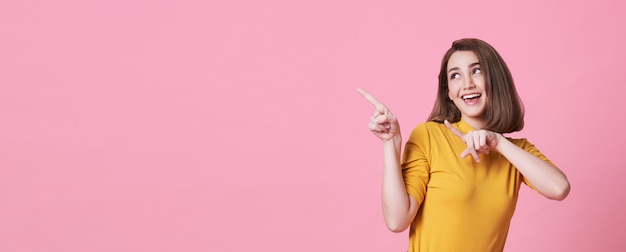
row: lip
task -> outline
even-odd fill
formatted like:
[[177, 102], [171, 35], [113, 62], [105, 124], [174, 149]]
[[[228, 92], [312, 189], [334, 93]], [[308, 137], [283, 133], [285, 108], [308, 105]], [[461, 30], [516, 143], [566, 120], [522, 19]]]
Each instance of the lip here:
[[466, 93], [461, 95], [460, 98], [464, 100], [466, 100], [463, 97], [471, 95], [479, 95], [479, 97], [482, 97], [482, 93], [476, 92], [472, 92], [470, 93]]

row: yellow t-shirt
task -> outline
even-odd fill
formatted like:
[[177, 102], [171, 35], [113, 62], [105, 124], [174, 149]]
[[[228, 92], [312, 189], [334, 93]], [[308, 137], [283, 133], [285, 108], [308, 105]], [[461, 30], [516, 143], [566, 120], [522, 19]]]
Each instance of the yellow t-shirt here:
[[[470, 155], [461, 160], [460, 154], [467, 146], [460, 138], [452, 133], [443, 123], [427, 122], [419, 125], [414, 129], [406, 144], [402, 161], [402, 169], [407, 191], [421, 205], [410, 228], [409, 239], [409, 252], [460, 252], [480, 252], [503, 251], [511, 219], [513, 215], [521, 182], [531, 185], [507, 159], [495, 151], [488, 154], [479, 154], [482, 162], [475, 162]], [[525, 139], [508, 139], [514, 144], [534, 155], [549, 162], [534, 146]], [[452, 125], [464, 133], [474, 129], [462, 120]]]

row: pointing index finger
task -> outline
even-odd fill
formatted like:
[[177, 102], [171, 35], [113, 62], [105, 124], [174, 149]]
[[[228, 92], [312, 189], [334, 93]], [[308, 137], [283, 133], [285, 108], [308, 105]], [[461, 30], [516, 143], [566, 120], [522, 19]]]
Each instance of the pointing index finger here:
[[464, 134], [462, 133], [457, 129], [452, 126], [448, 120], [444, 120], [444, 123], [451, 132], [459, 137], [464, 141]]
[[384, 113], [386, 109], [386, 106], [376, 99], [375, 97], [368, 93], [364, 90], [360, 88], [358, 88], [357, 91], [367, 100], [376, 107], [376, 108], [379, 112]]

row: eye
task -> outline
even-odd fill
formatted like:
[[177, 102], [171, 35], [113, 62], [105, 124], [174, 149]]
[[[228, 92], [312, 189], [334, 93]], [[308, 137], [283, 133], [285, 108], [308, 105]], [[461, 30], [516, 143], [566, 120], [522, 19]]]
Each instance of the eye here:
[[480, 68], [476, 68], [472, 70], [472, 73], [475, 74], [481, 74], [482, 72]]
[[460, 74], [456, 73], [454, 73], [450, 75], [450, 79], [453, 80], [451, 79], [456, 79], [461, 77]]

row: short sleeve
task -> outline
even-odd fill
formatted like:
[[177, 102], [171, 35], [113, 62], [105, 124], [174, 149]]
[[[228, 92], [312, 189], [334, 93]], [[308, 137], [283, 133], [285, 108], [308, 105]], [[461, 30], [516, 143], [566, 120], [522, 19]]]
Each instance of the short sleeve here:
[[420, 204], [423, 202], [426, 192], [427, 185], [429, 180], [429, 173], [430, 169], [428, 160], [430, 150], [429, 143], [429, 135], [428, 130], [425, 124], [421, 124], [414, 129], [406, 143], [401, 164], [403, 176], [407, 192], [410, 195]]
[[[526, 139], [525, 138], [523, 139], [515, 139], [514, 143], [519, 147], [531, 154], [550, 164], [554, 166], [554, 164], [544, 155], [531, 143]], [[531, 188], [536, 191], [535, 187], [522, 175], [522, 180], [525, 184]]]

